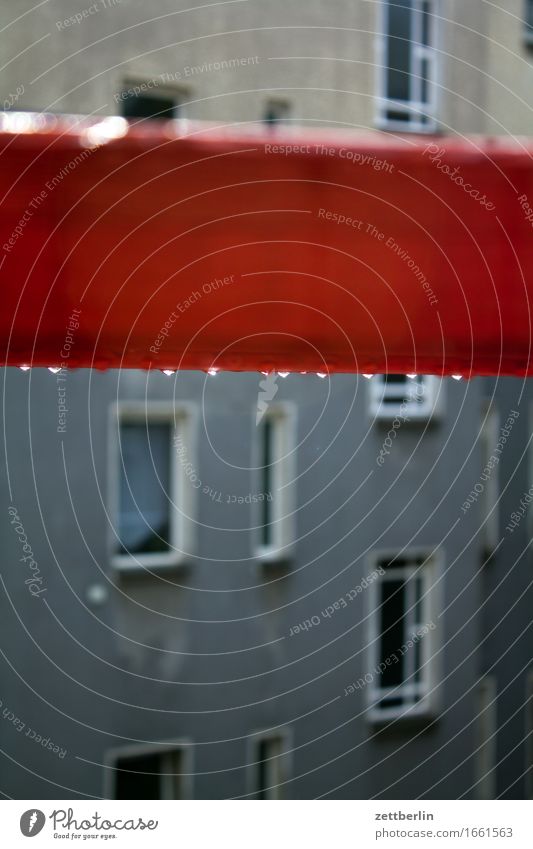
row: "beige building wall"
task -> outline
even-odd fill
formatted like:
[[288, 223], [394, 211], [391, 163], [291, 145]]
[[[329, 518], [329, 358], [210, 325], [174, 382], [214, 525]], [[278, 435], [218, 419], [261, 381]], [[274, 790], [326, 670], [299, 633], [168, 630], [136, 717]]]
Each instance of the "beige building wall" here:
[[439, 100], [439, 121], [442, 132], [447, 133], [452, 132], [462, 134], [486, 132], [486, 78], [484, 71], [486, 64], [486, 40], [485, 36], [486, 22], [490, 10], [484, 0], [440, 0], [438, 30]]
[[487, 132], [531, 135], [533, 134], [533, 44], [528, 44], [522, 19], [524, 14], [525, 0], [493, 0], [489, 23], [487, 43], [487, 71], [491, 77], [487, 86], [487, 107], [488, 117]]
[[[21, 86], [25, 89], [15, 104], [16, 108], [82, 113], [115, 114], [121, 110], [116, 98], [125, 80], [154, 80], [153, 87], [171, 83], [188, 101], [184, 112], [192, 119], [233, 122], [260, 121], [269, 97], [289, 100], [296, 123], [363, 128], [375, 128], [378, 70], [376, 66], [380, 2], [376, 0], [240, 0], [208, 4], [187, 0], [158, 0], [149, 4], [136, 0], [52, 0], [33, 9], [29, 0], [4, 0], [0, 11], [2, 76], [0, 93], [4, 98]], [[524, 45], [521, 0], [438, 0], [437, 54], [438, 60], [439, 127], [443, 133], [529, 133], [532, 125], [533, 85], [533, 52]], [[216, 69], [216, 63], [239, 59], [247, 63], [231, 69]]]

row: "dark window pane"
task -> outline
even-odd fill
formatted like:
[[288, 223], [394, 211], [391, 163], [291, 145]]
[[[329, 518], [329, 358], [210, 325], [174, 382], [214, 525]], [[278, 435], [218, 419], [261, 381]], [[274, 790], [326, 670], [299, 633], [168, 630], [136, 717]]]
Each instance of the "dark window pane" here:
[[258, 768], [259, 772], [258, 789], [258, 798], [263, 799], [267, 798], [266, 793], [268, 782], [267, 764], [266, 760], [268, 757], [268, 747], [266, 741], [260, 741], [258, 756], [259, 760]]
[[272, 519], [272, 501], [267, 499], [267, 495], [271, 493], [272, 479], [272, 462], [273, 456], [272, 445], [274, 430], [273, 422], [267, 416], [263, 421], [261, 434], [262, 438], [262, 491], [265, 495], [264, 500], [261, 504], [262, 508], [261, 533], [261, 540], [263, 545], [270, 545], [272, 538], [272, 527], [271, 523]]
[[401, 707], [403, 704], [403, 698], [400, 696], [396, 697], [387, 697], [380, 700], [378, 704], [380, 708], [384, 709], [386, 708]]
[[428, 74], [429, 76], [429, 64], [427, 58], [423, 58], [420, 64], [421, 72], [421, 102], [425, 104], [428, 103], [429, 85]]
[[414, 622], [418, 625], [423, 624], [423, 613], [422, 609], [423, 605], [422, 594], [422, 579], [418, 577], [414, 579], [415, 583], [415, 605], [413, 614]]
[[430, 19], [430, 3], [425, 0], [423, 1], [421, 10], [422, 12], [422, 44], [426, 46], [430, 45], [431, 20]]
[[406, 112], [401, 112], [394, 110], [386, 110], [386, 117], [388, 121], [401, 122], [407, 124], [410, 122], [410, 114]]
[[526, 25], [528, 30], [530, 34], [533, 34], [533, 0], [525, 0], [525, 13]]
[[161, 799], [160, 760], [157, 754], [143, 756], [119, 759], [117, 763], [117, 770], [115, 774], [115, 799]]
[[122, 107], [122, 115], [126, 118], [145, 118], [170, 119], [178, 117], [178, 106], [175, 100], [171, 97], [157, 96], [146, 96], [141, 94], [139, 95], [129, 95], [121, 101]]
[[416, 641], [413, 648], [414, 652], [414, 680], [417, 684], [420, 680], [421, 654], [421, 644], [419, 640]]
[[121, 544], [120, 553], [144, 553], [169, 551], [170, 542], [169, 500], [170, 475], [170, 425], [166, 424], [122, 423], [120, 427], [120, 449], [119, 522], [118, 533]]
[[290, 114], [290, 105], [284, 101], [271, 100], [266, 103], [263, 119], [264, 123], [272, 125], [285, 123], [288, 121]]
[[386, 394], [384, 396], [384, 404], [393, 404], [402, 403], [406, 398], [408, 386], [408, 381], [405, 375], [388, 374], [383, 376], [386, 390]]
[[171, 789], [170, 794], [171, 798], [176, 800], [185, 798], [184, 793], [184, 781], [183, 779], [184, 765], [183, 753], [176, 751], [169, 757], [161, 760], [164, 767], [163, 772], [169, 772], [168, 784]]
[[401, 684], [404, 679], [404, 659], [399, 651], [404, 641], [404, 623], [406, 588], [405, 582], [401, 580], [389, 580], [381, 582], [380, 605], [380, 638], [379, 663], [385, 663], [389, 658], [392, 662], [386, 667], [382, 674], [380, 683], [382, 687], [392, 687]]
[[405, 385], [407, 381], [406, 375], [396, 374], [384, 374], [384, 379], [387, 384], [400, 384]]
[[398, 100], [409, 101], [411, 86], [410, 78], [411, 34], [411, 19], [412, 15], [411, 0], [388, 0], [387, 7], [388, 16], [387, 39], [387, 97]]
[[257, 798], [262, 799], [278, 799], [282, 798], [282, 790], [281, 783], [282, 779], [280, 766], [283, 749], [282, 740], [278, 738], [273, 738], [260, 741], [258, 749], [258, 779]]

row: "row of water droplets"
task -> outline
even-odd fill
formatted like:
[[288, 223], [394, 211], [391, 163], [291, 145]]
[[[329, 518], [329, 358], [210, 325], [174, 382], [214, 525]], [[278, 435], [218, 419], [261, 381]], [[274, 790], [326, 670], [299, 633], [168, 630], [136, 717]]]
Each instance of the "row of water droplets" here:
[[[207, 374], [214, 377], [219, 373], [220, 369], [216, 368], [208, 368]], [[61, 371], [61, 367], [51, 366], [47, 368], [51, 373], [56, 374]], [[171, 376], [177, 373], [176, 370], [164, 369], [161, 372], [167, 376]], [[288, 377], [291, 373], [289, 372], [277, 372], [278, 376], [282, 378]], [[329, 373], [317, 372], [316, 376], [323, 379], [327, 377]], [[31, 367], [27, 365], [22, 365], [18, 367], [23, 371], [29, 371]], [[461, 380], [463, 376], [461, 375], [451, 375], [452, 378], [456, 380]], [[406, 377], [410, 379], [418, 378], [416, 374], [407, 374]], [[369, 374], [363, 374], [363, 378], [370, 379], [375, 375]], [[270, 372], [261, 371], [261, 374], [268, 376]], [[298, 373], [304, 375], [309, 372], [303, 371]]]

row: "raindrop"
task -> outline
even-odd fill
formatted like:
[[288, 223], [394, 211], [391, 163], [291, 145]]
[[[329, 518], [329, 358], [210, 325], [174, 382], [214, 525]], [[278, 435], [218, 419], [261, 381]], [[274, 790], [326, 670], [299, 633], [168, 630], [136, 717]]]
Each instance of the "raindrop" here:
[[108, 592], [106, 587], [100, 584], [93, 584], [88, 587], [86, 591], [86, 599], [88, 603], [95, 605], [103, 605], [108, 599]]

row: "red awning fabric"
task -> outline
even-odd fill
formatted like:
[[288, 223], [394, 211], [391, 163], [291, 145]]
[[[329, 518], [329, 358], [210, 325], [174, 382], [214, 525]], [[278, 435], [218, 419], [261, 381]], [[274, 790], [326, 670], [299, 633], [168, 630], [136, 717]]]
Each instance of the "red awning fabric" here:
[[122, 118], [84, 119], [9, 113], [0, 117], [0, 233], [3, 306], [0, 317], [2, 364], [22, 366], [340, 372], [486, 375], [531, 373], [531, 298], [533, 291], [533, 144], [522, 139], [404, 137], [313, 129], [221, 128], [175, 121], [128, 125]]

